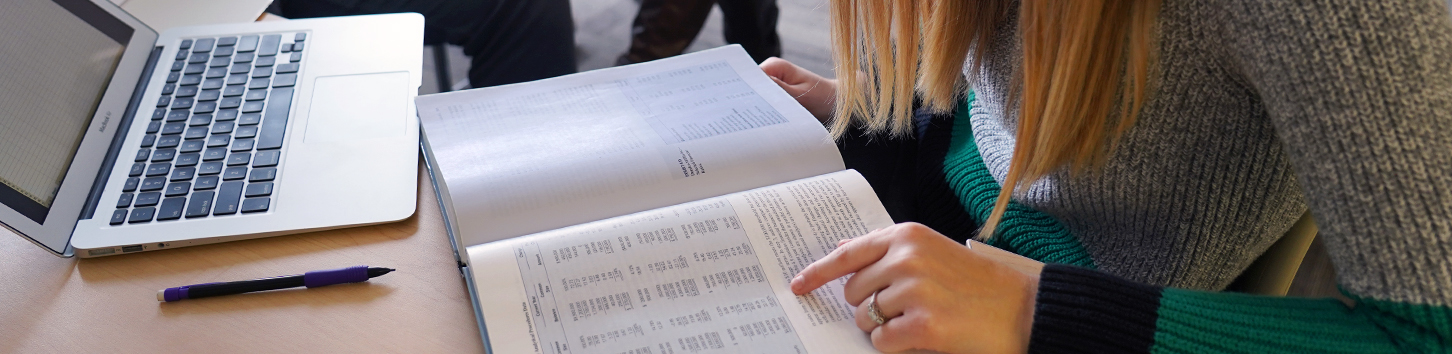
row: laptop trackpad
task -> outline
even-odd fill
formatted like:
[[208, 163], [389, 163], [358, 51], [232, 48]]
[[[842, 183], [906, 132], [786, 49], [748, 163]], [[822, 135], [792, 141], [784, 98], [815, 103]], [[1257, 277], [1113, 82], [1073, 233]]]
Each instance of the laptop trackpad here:
[[340, 141], [354, 141], [376, 138], [401, 136], [406, 133], [408, 76], [408, 72], [390, 72], [385, 73], [362, 74], [320, 77], [314, 83], [304, 142], [309, 143]]

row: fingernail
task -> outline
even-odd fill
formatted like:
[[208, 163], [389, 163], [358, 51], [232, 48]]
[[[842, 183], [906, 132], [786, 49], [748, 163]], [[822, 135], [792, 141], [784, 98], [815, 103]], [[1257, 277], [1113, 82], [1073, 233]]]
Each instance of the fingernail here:
[[803, 277], [799, 274], [794, 277], [790, 282], [791, 290], [795, 293], [800, 293], [799, 289], [801, 285], [800, 285]]

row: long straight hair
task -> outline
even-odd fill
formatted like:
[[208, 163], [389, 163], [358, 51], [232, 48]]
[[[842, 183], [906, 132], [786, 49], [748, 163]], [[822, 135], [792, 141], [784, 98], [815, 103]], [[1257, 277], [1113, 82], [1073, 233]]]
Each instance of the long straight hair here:
[[[1154, 60], [1155, 25], [1162, 0], [1023, 0], [1018, 4], [1017, 35], [1023, 56], [1013, 75], [1010, 102], [1016, 102], [1019, 114], [1016, 141], [1007, 176], [993, 210], [978, 237], [983, 240], [992, 236], [1014, 192], [1063, 167], [1076, 174], [1102, 166], [1121, 136], [1136, 119], [1149, 94]], [[839, 87], [831, 130], [837, 138], [855, 124], [870, 132], [886, 132], [898, 137], [912, 132], [912, 107], [915, 98], [933, 112], [947, 112], [967, 93], [962, 74], [966, 61], [970, 74], [978, 73], [998, 28], [1010, 19], [1011, 0], [832, 0], [831, 8], [834, 58]]]

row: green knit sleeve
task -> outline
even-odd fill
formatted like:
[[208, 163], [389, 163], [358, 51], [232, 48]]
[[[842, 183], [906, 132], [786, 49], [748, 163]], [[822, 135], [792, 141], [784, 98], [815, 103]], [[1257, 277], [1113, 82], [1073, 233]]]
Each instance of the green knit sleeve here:
[[1042, 353], [1091, 352], [1221, 353], [1452, 353], [1452, 309], [1440, 306], [1422, 305], [1357, 297], [1352, 307], [1333, 299], [1258, 296], [1234, 293], [1195, 291], [1147, 286], [1088, 269], [1050, 265], [1042, 274], [1030, 352]]

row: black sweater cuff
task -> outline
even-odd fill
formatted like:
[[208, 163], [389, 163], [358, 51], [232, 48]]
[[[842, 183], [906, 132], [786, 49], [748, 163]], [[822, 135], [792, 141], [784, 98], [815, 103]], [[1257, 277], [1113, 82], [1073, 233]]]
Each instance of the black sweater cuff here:
[[1162, 288], [1138, 283], [1089, 269], [1063, 265], [1047, 265], [1041, 274], [1029, 349], [1029, 353], [1147, 353], [1153, 343], [1159, 304]]

